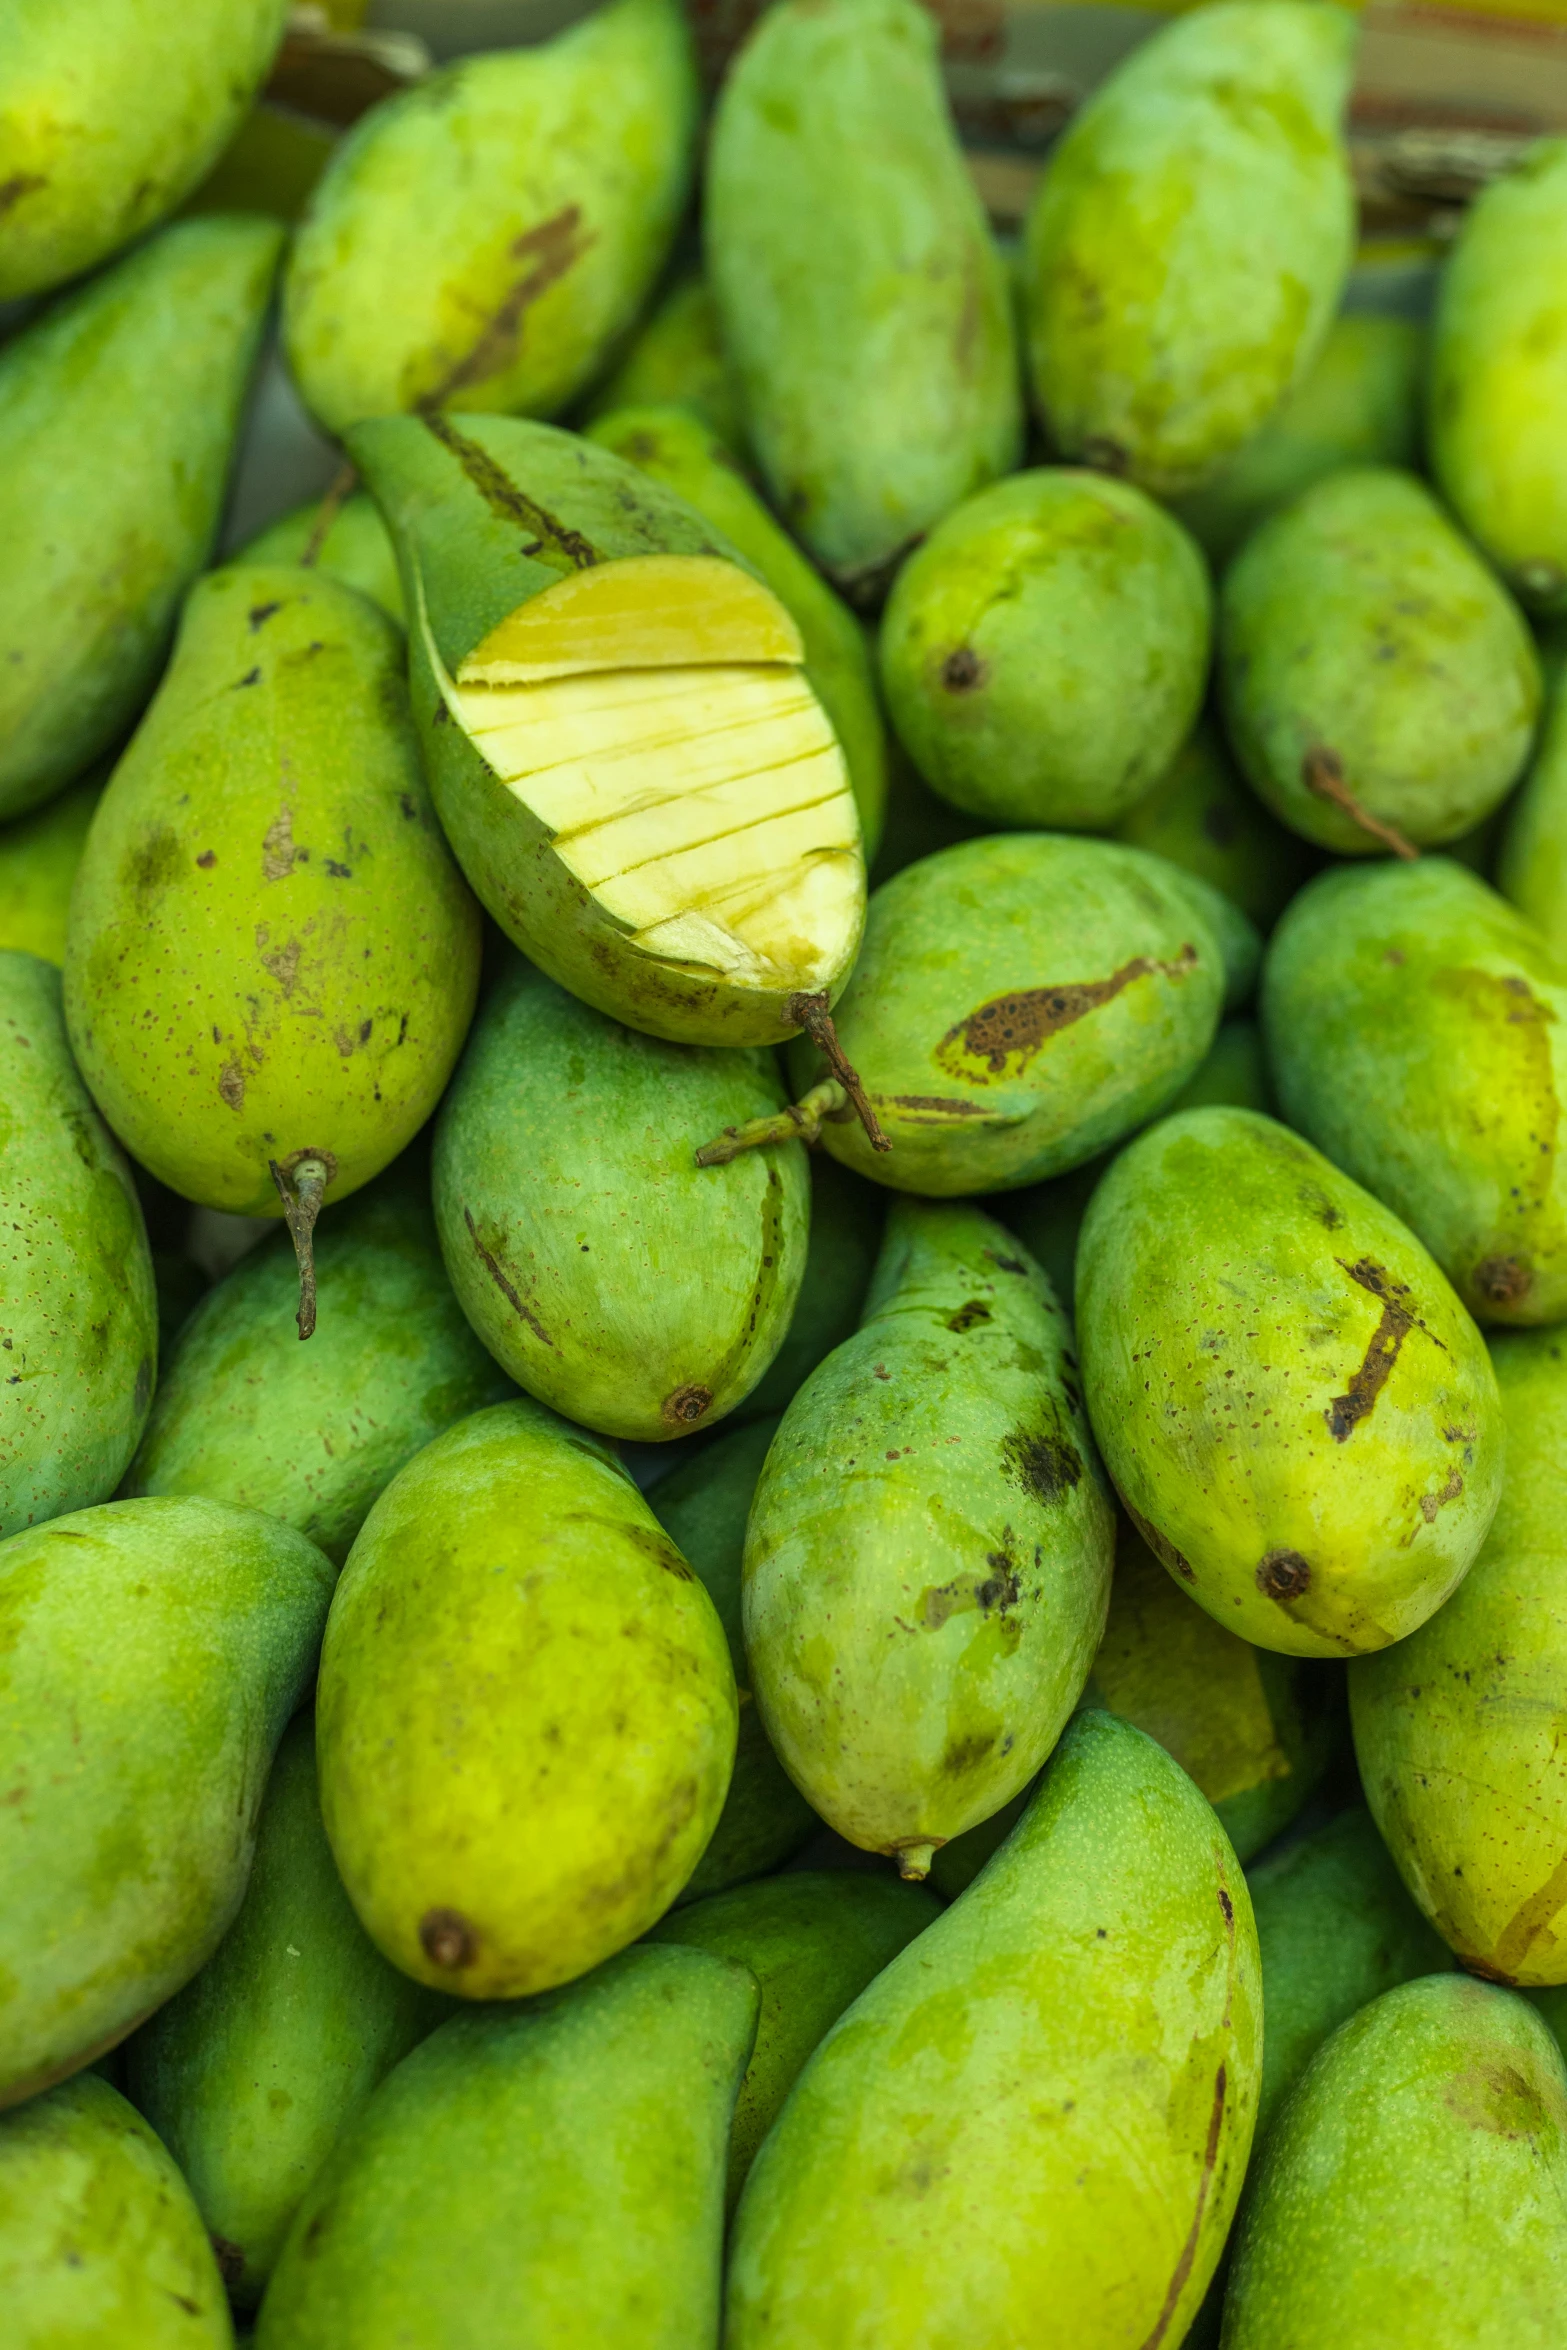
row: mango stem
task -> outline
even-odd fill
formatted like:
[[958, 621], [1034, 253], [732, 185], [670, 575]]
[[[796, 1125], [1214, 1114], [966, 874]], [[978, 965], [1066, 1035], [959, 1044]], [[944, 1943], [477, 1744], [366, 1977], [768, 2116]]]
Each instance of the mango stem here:
[[316, 1277], [313, 1250], [313, 1232], [332, 1169], [325, 1158], [311, 1154], [295, 1159], [288, 1174], [275, 1160], [268, 1163], [279, 1194], [298, 1263], [300, 1290], [296, 1319], [300, 1341], [308, 1340], [315, 1332], [317, 1313]]
[[798, 994], [791, 998], [786, 1010], [826, 1059], [831, 1074], [841, 1086], [874, 1151], [889, 1152], [892, 1143], [881, 1128], [856, 1071], [849, 1062], [838, 1039], [826, 994]]
[[932, 1858], [941, 1840], [933, 1840], [928, 1842], [914, 1843], [900, 1848], [895, 1854], [901, 1879], [911, 1882], [923, 1882], [928, 1876]]
[[696, 1165], [705, 1168], [728, 1164], [741, 1153], [776, 1142], [802, 1138], [808, 1145], [817, 1142], [823, 1120], [847, 1117], [851, 1108], [847, 1094], [835, 1078], [820, 1081], [796, 1104], [787, 1105], [783, 1111], [726, 1128], [718, 1139], [696, 1150]]
[[1302, 764], [1302, 778], [1308, 790], [1339, 808], [1357, 825], [1399, 857], [1408, 861], [1417, 861], [1421, 852], [1393, 827], [1374, 816], [1360, 805], [1346, 783], [1339, 753], [1320, 745], [1307, 753]]

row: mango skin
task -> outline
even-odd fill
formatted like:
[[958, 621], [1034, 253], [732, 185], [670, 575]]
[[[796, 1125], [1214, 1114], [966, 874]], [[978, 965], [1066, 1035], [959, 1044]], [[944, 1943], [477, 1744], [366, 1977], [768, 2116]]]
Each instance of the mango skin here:
[[860, 1330], [811, 1374], [786, 1413], [765, 1462], [747, 1525], [742, 1593], [746, 1652], [757, 1704], [773, 1748], [820, 1816], [855, 1846], [896, 1856], [907, 1874], [924, 1875], [932, 1850], [989, 1816], [1025, 1785], [1051, 1750], [1080, 1692], [1105, 1619], [1113, 1541], [1112, 1517], [1078, 1394], [1069, 1323], [1039, 1270], [1000, 1226], [970, 1205], [895, 1202]]
[[887, 1195], [816, 1149], [809, 1156], [811, 1207], [805, 1271], [787, 1334], [766, 1373], [740, 1406], [744, 1416], [782, 1413], [810, 1372], [857, 1328], [881, 1243]]
[[1534, 758], [1521, 788], [1506, 810], [1494, 873], [1496, 886], [1540, 933], [1556, 958], [1567, 962], [1567, 697], [1559, 670], [1549, 684], [1546, 711]]
[[705, 1951], [643, 1947], [623, 1953], [582, 1982], [516, 2009], [463, 2014], [443, 2026], [399, 2066], [344, 2136], [301, 2207], [260, 2316], [256, 2350], [387, 2350], [408, 2338], [452, 2350], [540, 2350], [577, 2338], [599, 2350], [692, 2350], [717, 2341], [726, 2149], [734, 2099], [756, 2028], [758, 1986], [743, 1966]]
[[372, 109], [336, 147], [297, 233], [284, 287], [283, 334], [290, 367], [307, 406], [333, 436], [365, 418], [441, 408], [556, 415], [602, 366], [617, 338], [630, 329], [664, 262], [691, 184], [698, 95], [688, 33], [677, 0], [613, 0], [611, 5], [539, 47], [504, 49], [456, 61]]
[[92, 815], [106, 779], [97, 769], [41, 808], [0, 827], [0, 950], [20, 950], [60, 967], [63, 962], [70, 892]]
[[1243, 447], [1310, 368], [1326, 336], [1353, 257], [1356, 200], [1338, 127], [1353, 70], [1357, 28], [1349, 12], [1308, 0], [1225, 0], [1162, 28], [1133, 52], [1083, 105], [1054, 149], [1026, 226], [1022, 270], [1025, 331], [1034, 396], [1047, 436], [1065, 456], [1125, 475], [1161, 496], [1192, 490]]
[[1567, 139], [1540, 140], [1466, 209], [1458, 239], [1440, 277], [1433, 324], [1428, 423], [1430, 462], [1437, 484], [1460, 521], [1520, 597], [1545, 614], [1567, 612], [1567, 467], [1563, 463], [1557, 426], [1567, 395], [1567, 360], [1560, 324], [1560, 255], [1567, 228]]
[[583, 405], [579, 420], [584, 430], [623, 409], [672, 406], [686, 410], [736, 455], [744, 451], [745, 430], [737, 386], [723, 347], [712, 290], [700, 268], [692, 267], [678, 273], [643, 321], [622, 357]]
[[334, 1203], [381, 1170], [421, 1126], [440, 1096], [469, 1024], [478, 980], [481, 923], [429, 805], [400, 676], [402, 641], [385, 615], [340, 582], [295, 567], [239, 565], [208, 575], [189, 598], [170, 672], [97, 809], [73, 894], [64, 983], [68, 1026], [83, 1075], [110, 1124], [147, 1168], [183, 1196], [235, 1213], [279, 1217], [283, 1209], [269, 1163], [326, 1155]]
[[607, 1435], [658, 1443], [716, 1423], [755, 1386], [785, 1339], [805, 1269], [810, 1189], [804, 1145], [792, 1141], [702, 1170], [694, 1153], [729, 1125], [780, 1112], [786, 1099], [771, 1055], [672, 1045], [606, 1018], [512, 956], [488, 997], [437, 1123], [433, 1161], [435, 1213], [450, 1283], [475, 1332], [513, 1379], [552, 1408]]
[[136, 2345], [136, 2350], [229, 2350], [235, 2338], [217, 2262], [190, 2193], [173, 2160], [147, 2123], [109, 2082], [86, 2072], [0, 2119], [0, 2282], [10, 2350], [95, 2350], [113, 2344]]
[[420, 1452], [378, 1499], [342, 1572], [324, 1644], [317, 1697], [322, 1816], [344, 1884], [366, 1931], [397, 1967], [431, 1987], [482, 2000], [526, 1996], [581, 1975], [644, 1932], [669, 1907], [700, 1859], [721, 1811], [735, 1755], [737, 1700], [722, 1624], [706, 1592], [607, 1448], [525, 1399], [475, 1413]]
[[650, 1941], [696, 1947], [744, 1964], [759, 1983], [761, 2002], [755, 2046], [737, 2097], [730, 2144], [726, 2207], [732, 2214], [749, 2169], [801, 2069], [830, 2026], [892, 1959], [942, 1914], [942, 1905], [928, 1889], [846, 1870], [789, 1873], [737, 1888], [675, 1912], [654, 1929]]
[[1393, 1989], [1344, 2024], [1316, 2057], [1269, 2135], [1242, 2214], [1225, 2313], [1223, 2350], [1412, 2350], [1433, 2342], [1464, 2344], [1466, 2350], [1546, 2350], [1559, 2342], [1567, 2282], [1567, 2238], [1560, 2215], [1567, 2190], [1567, 2070], [1545, 2023], [1516, 1995], [1460, 1976], [1442, 1974]]
[[280, 226], [253, 217], [218, 217], [175, 225], [51, 307], [0, 348], [0, 539], [8, 548], [0, 595], [0, 821], [23, 814], [63, 788], [122, 739], [157, 680], [183, 593], [209, 559], [215, 541], [239, 422], [283, 235]]
[[704, 199], [705, 254], [724, 344], [739, 383], [747, 435], [774, 507], [831, 579], [855, 600], [874, 600], [892, 564], [958, 501], [1015, 466], [1021, 449], [1022, 407], [1008, 283], [978, 197], [962, 162], [939, 75], [935, 27], [909, 0], [787, 0], [763, 16], [725, 77], [714, 117]]
[[198, 10], [172, 11], [160, 0], [132, 0], [93, 20], [90, 37], [53, 0], [10, 0], [0, 31], [0, 181], [6, 190], [5, 237], [0, 262], [0, 302], [45, 291], [86, 271], [163, 220], [200, 181], [225, 147], [269, 69], [283, 32], [288, 0], [210, 0]]
[[1454, 841], [1501, 804], [1528, 758], [1541, 701], [1540, 667], [1527, 624], [1507, 593], [1416, 478], [1390, 469], [1362, 468], [1334, 473], [1304, 492], [1258, 528], [1224, 575], [1219, 599], [1219, 683], [1229, 739], [1253, 788], [1290, 828], [1341, 856], [1384, 855], [1387, 845], [1305, 781], [1309, 760], [1330, 753], [1360, 808], [1422, 849]]
[[5, 1633], [2, 1776], [13, 1797], [0, 1815], [0, 1862], [9, 1891], [0, 1926], [0, 2106], [30, 2097], [114, 2045], [194, 1974], [227, 1931], [246, 1887], [265, 1779], [283, 1729], [309, 1685], [333, 1579], [329, 1563], [303, 1536], [257, 1514], [199, 1498], [120, 1501], [73, 1513], [0, 1544], [0, 1607]]
[[1281, 1124], [1245, 1109], [1206, 1106], [1165, 1119], [1120, 1154], [1094, 1192], [1078, 1243], [1075, 1316], [1088, 1406], [1109, 1473], [1150, 1547], [1193, 1598], [1233, 1632], [1263, 1648], [1305, 1657], [1361, 1654], [1404, 1638], [1447, 1600], [1472, 1563], [1498, 1506], [1506, 1439], [1495, 1376], [1480, 1335], [1432, 1259], [1392, 1213]]
[[1246, 2165], [1261, 2055], [1261, 2003], [1255, 1932], [1243, 1877], [1212, 1812], [1176, 1765], [1137, 1730], [1098, 1713], [1072, 1724], [1021, 1824], [968, 1892], [881, 1973], [817, 2048], [752, 2168], [732, 2235], [727, 2350], [886, 2350], [897, 2343], [941, 2350], [1042, 2339], [1042, 2310], [1058, 2340], [1089, 2350], [1182, 2339], [1217, 2260]]
[[258, 2303], [296, 2208], [334, 2144], [387, 2072], [452, 2012], [452, 2005], [391, 1967], [363, 1934], [338, 1877], [320, 1820], [312, 1715], [307, 1709], [291, 1723], [278, 1750], [259, 1817], [255, 1862], [240, 1910], [221, 1944], [197, 1976], [134, 2035], [126, 2048], [128, 2093], [177, 2161], [220, 2256], [231, 2300], [243, 2312]]
[[[944, 849], [897, 874], [872, 895], [860, 958], [834, 1014], [841, 1044], [859, 1074], [893, 1148], [874, 1153], [857, 1124], [824, 1124], [822, 1143], [840, 1163], [893, 1189], [940, 1196], [1014, 1189], [1082, 1163], [1159, 1112], [1194, 1071], [1213, 1041], [1226, 982], [1218, 947], [1176, 870], [1137, 850], [1063, 835], [992, 836]], [[801, 1092], [823, 1073], [812, 1048], [800, 1043], [789, 1054], [790, 1075]]]
[[1111, 838], [1166, 858], [1223, 893], [1261, 930], [1268, 931], [1314, 867], [1313, 852], [1274, 818], [1240, 778], [1217, 725], [1203, 717], [1158, 782], [1109, 828]]
[[1552, 1323], [1567, 1315], [1567, 1172], [1557, 1171], [1567, 1073], [1567, 973], [1525, 920], [1483, 882], [1449, 859], [1422, 859], [1417, 866], [1378, 866], [1325, 873], [1293, 901], [1269, 949], [1262, 1006], [1271, 1063], [1286, 1117], [1403, 1218], [1432, 1252], [1474, 1315], [1495, 1323]]
[[[406, 612], [395, 550], [375, 503], [364, 490], [356, 490], [340, 506], [321, 538], [314, 562], [322, 572], [353, 587], [379, 605], [400, 628], [406, 626]], [[322, 502], [310, 501], [285, 514], [254, 537], [232, 559], [247, 563], [296, 565], [301, 562], [315, 540]]]

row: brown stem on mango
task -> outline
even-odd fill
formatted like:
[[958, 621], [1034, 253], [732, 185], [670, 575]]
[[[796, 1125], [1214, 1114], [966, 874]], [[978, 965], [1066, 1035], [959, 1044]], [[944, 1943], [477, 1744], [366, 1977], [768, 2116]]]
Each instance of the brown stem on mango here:
[[787, 1016], [797, 1022], [826, 1060], [831, 1074], [842, 1087], [874, 1150], [885, 1153], [893, 1147], [878, 1121], [857, 1074], [844, 1053], [831, 1018], [828, 997], [824, 994], [796, 994], [788, 1003]]
[[312, 1337], [316, 1326], [316, 1279], [313, 1250], [313, 1233], [325, 1190], [335, 1170], [329, 1156], [303, 1152], [292, 1161], [286, 1171], [276, 1160], [268, 1163], [280, 1197], [298, 1263], [300, 1290], [296, 1321], [301, 1342]]
[[1393, 827], [1374, 816], [1360, 805], [1345, 782], [1341, 758], [1331, 749], [1319, 745], [1307, 753], [1302, 764], [1302, 778], [1308, 790], [1339, 808], [1353, 822], [1401, 858], [1410, 861], [1417, 861], [1421, 852]]
[[840, 1120], [852, 1114], [848, 1095], [836, 1079], [829, 1078], [816, 1085], [796, 1104], [787, 1105], [782, 1112], [725, 1129], [718, 1139], [702, 1147], [695, 1153], [696, 1165], [705, 1168], [725, 1165], [744, 1152], [776, 1142], [803, 1139], [808, 1145], [817, 1142], [824, 1119]]
[[338, 469], [322, 498], [308, 541], [300, 557], [300, 567], [314, 567], [318, 560], [324, 543], [344, 504], [355, 488], [359, 477], [354, 465], [345, 459]]

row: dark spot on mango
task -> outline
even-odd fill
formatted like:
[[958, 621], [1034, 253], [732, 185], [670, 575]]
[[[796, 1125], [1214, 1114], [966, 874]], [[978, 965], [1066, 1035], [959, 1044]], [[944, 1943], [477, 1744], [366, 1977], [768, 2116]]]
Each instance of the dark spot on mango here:
[[463, 1915], [453, 1909], [437, 1907], [426, 1912], [419, 1925], [419, 1939], [421, 1947], [432, 1964], [445, 1970], [456, 1970], [472, 1964], [478, 1949], [478, 1932]]
[[712, 1390], [697, 1383], [689, 1383], [678, 1388], [664, 1399], [660, 1407], [661, 1417], [672, 1425], [689, 1426], [700, 1420], [710, 1407], [713, 1400]]
[[1016, 1430], [1002, 1439], [1001, 1454], [1005, 1473], [1029, 1495], [1043, 1505], [1053, 1504], [1079, 1483], [1084, 1469], [1078, 1450], [1053, 1432], [1042, 1430]]
[[1472, 1278], [1472, 1286], [1478, 1297], [1488, 1305], [1501, 1307], [1517, 1304], [1528, 1294], [1533, 1282], [1533, 1271], [1526, 1261], [1516, 1256], [1486, 1258], [1476, 1266]]
[[1256, 1586], [1268, 1597], [1282, 1603], [1303, 1596], [1310, 1587], [1312, 1576], [1309, 1563], [1298, 1551], [1282, 1548], [1268, 1552], [1259, 1563], [1255, 1576]]
[[991, 1321], [991, 1308], [981, 1301], [971, 1299], [947, 1318], [946, 1327], [951, 1333], [962, 1334], [976, 1326]]
[[988, 667], [971, 646], [963, 645], [951, 652], [944, 661], [940, 672], [942, 684], [947, 690], [960, 693], [971, 691], [983, 683], [988, 674]]
[[1141, 980], [1157, 974], [1179, 980], [1198, 963], [1197, 950], [1188, 943], [1173, 961], [1165, 962], [1144, 955], [1133, 958], [1103, 980], [1062, 983], [1008, 994], [985, 1002], [948, 1031], [935, 1048], [935, 1059], [948, 1074], [978, 1084], [997, 1076], [1022, 1074], [1049, 1040]]

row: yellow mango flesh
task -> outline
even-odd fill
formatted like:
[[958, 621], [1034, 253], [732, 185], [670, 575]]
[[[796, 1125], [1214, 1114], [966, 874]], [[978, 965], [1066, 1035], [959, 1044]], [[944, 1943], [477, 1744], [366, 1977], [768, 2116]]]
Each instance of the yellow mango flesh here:
[[768, 590], [722, 558], [678, 555], [623, 558], [568, 575], [500, 621], [459, 667], [460, 685], [530, 684], [565, 675], [612, 670], [735, 662], [801, 664], [804, 647], [793, 618]]

